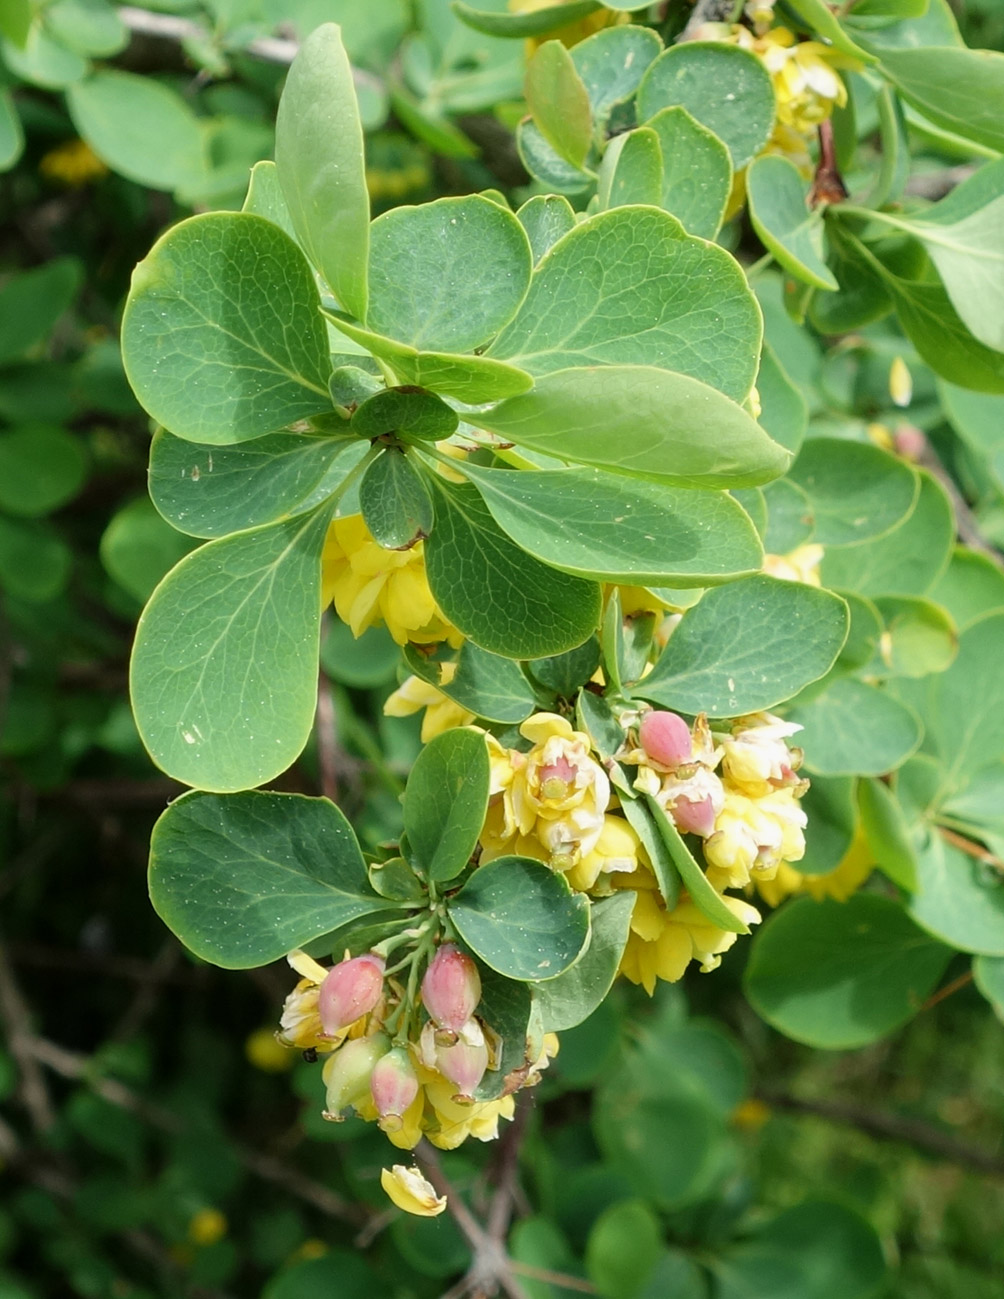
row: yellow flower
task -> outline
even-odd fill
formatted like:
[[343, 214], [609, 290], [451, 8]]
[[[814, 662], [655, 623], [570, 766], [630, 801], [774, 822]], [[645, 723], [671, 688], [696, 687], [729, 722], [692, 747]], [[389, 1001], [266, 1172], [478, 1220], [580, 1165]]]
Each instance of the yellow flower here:
[[782, 861], [798, 861], [804, 856], [805, 846], [803, 830], [807, 822], [806, 814], [799, 805], [792, 788], [773, 790], [763, 798], [753, 799], [736, 792], [727, 792], [724, 809], [715, 822], [715, 833], [704, 843], [704, 853], [708, 866], [707, 876], [716, 889], [745, 886], [754, 878], [772, 878]]
[[819, 567], [824, 555], [824, 548], [817, 544], [806, 544], [796, 548], [784, 555], [765, 554], [763, 570], [767, 574], [780, 579], [800, 582], [817, 587], [821, 586]]
[[[642, 985], [651, 996], [658, 979], [674, 982], [681, 978], [691, 960], [698, 961], [702, 972], [710, 972], [720, 964], [721, 954], [733, 946], [738, 937], [736, 933], [721, 929], [703, 915], [686, 893], [682, 893], [673, 911], [668, 913], [659, 893], [652, 887], [639, 889], [632, 916], [629, 936], [619, 971], [631, 981]], [[741, 899], [722, 895], [722, 900], [733, 913], [747, 925], [759, 922], [760, 916], [756, 909]]]
[[286, 1048], [277, 1039], [273, 1031], [267, 1028], [260, 1028], [249, 1035], [245, 1042], [245, 1055], [249, 1062], [255, 1067], [264, 1072], [275, 1073], [284, 1072], [293, 1066], [294, 1058]]
[[781, 786], [800, 784], [793, 769], [800, 762], [801, 754], [789, 748], [785, 740], [803, 728], [798, 724], [784, 721], [771, 713], [761, 712], [738, 719], [733, 723], [732, 735], [722, 741], [722, 775], [728, 787], [751, 798], [762, 798]]
[[332, 522], [327, 535], [322, 556], [322, 605], [333, 601], [338, 614], [357, 637], [370, 627], [382, 621], [397, 644], [446, 641], [458, 647], [463, 638], [438, 609], [429, 587], [425, 568], [423, 543], [419, 542], [405, 551], [385, 550], [375, 541], [359, 514]]
[[201, 1246], [208, 1246], [214, 1244], [225, 1236], [228, 1230], [228, 1222], [226, 1216], [216, 1208], [205, 1208], [200, 1210], [193, 1216], [188, 1225], [188, 1238], [194, 1244]]
[[[628, 13], [619, 13], [602, 7], [599, 11], [575, 22], [568, 23], [539, 37], [527, 39], [527, 52], [531, 55], [539, 45], [550, 39], [557, 39], [567, 46], [574, 45], [603, 28], [627, 22], [629, 18]], [[534, 12], [553, 7], [559, 0], [509, 0], [509, 10], [514, 13], [525, 13]]]
[[[425, 710], [421, 731], [421, 742], [426, 743], [447, 730], [468, 725], [475, 716], [435, 687], [416, 676], [409, 676], [399, 688], [391, 694], [385, 702], [383, 710], [386, 716], [401, 717], [412, 715], [421, 709]], [[456, 663], [441, 664], [440, 679], [445, 685], [452, 681], [457, 669]]]
[[892, 401], [896, 406], [904, 408], [910, 405], [913, 393], [913, 386], [912, 377], [909, 369], [902, 357], [897, 355], [891, 363], [889, 377], [889, 390]]
[[438, 1197], [434, 1188], [417, 1167], [407, 1168], [402, 1165], [393, 1165], [391, 1169], [381, 1169], [381, 1186], [395, 1205], [406, 1212], [419, 1216], [434, 1217], [442, 1213], [447, 1205], [446, 1196]]
[[832, 871], [822, 874], [804, 874], [786, 863], [782, 863], [775, 878], [771, 880], [757, 879], [755, 883], [758, 892], [769, 905], [776, 907], [786, 898], [798, 894], [807, 894], [818, 901], [828, 897], [843, 903], [870, 877], [874, 863], [874, 858], [862, 829], [858, 826], [848, 851]]
[[599, 877], [637, 871], [640, 859], [647, 862], [637, 834], [623, 817], [607, 813], [604, 817], [603, 826], [593, 849], [568, 871], [566, 877], [573, 888], [580, 891], [596, 890], [599, 882], [603, 891], [609, 891], [610, 881], [601, 881]]
[[39, 164], [39, 172], [46, 178], [70, 188], [80, 188], [94, 180], [101, 179], [108, 175], [108, 168], [83, 139], [73, 139], [55, 147], [43, 156]]

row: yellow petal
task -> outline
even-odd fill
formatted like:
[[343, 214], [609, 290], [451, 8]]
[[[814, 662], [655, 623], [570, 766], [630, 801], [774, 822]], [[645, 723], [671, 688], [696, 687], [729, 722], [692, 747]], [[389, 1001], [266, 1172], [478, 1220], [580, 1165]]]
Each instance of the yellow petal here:
[[406, 1212], [419, 1216], [433, 1217], [442, 1213], [447, 1207], [447, 1197], [437, 1197], [435, 1189], [417, 1167], [407, 1168], [402, 1165], [395, 1165], [390, 1169], [381, 1169], [381, 1186], [395, 1205]]

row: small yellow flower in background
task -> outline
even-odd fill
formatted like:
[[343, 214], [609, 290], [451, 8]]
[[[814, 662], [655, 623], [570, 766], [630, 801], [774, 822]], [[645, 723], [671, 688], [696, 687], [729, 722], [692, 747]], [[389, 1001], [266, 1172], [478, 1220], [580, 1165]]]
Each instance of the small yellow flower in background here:
[[773, 880], [758, 878], [755, 882], [758, 893], [769, 905], [776, 907], [789, 896], [806, 894], [818, 901], [828, 898], [841, 902], [846, 901], [871, 875], [874, 865], [874, 856], [869, 847], [863, 831], [859, 825], [847, 853], [832, 871], [822, 874], [803, 874], [790, 865], [782, 864]]
[[779, 579], [794, 581], [817, 587], [821, 586], [819, 567], [824, 556], [824, 548], [817, 544], [804, 544], [783, 555], [765, 554], [763, 572]]
[[228, 1222], [226, 1216], [218, 1210], [213, 1208], [204, 1208], [193, 1216], [188, 1225], [188, 1238], [193, 1244], [205, 1247], [216, 1243], [226, 1235], [228, 1230]]
[[[392, 693], [384, 703], [383, 710], [386, 716], [401, 717], [412, 715], [421, 709], [425, 710], [421, 730], [421, 742], [426, 743], [447, 730], [465, 726], [474, 720], [474, 715], [455, 702], [440, 690], [416, 676], [409, 676], [399, 688]], [[440, 681], [448, 685], [455, 675], [458, 664], [447, 662], [440, 666]]]
[[381, 1169], [381, 1186], [395, 1205], [404, 1211], [418, 1216], [436, 1217], [446, 1209], [447, 1201], [446, 1196], [438, 1197], [434, 1188], [417, 1167], [408, 1168], [402, 1165], [395, 1165], [390, 1169]]
[[329, 1246], [323, 1241], [315, 1237], [308, 1237], [286, 1259], [287, 1264], [323, 1257], [329, 1252]]
[[285, 1072], [293, 1066], [294, 1058], [286, 1047], [276, 1039], [275, 1033], [270, 1028], [260, 1028], [249, 1035], [245, 1042], [245, 1055], [249, 1062], [256, 1068], [264, 1072], [275, 1073]]
[[370, 627], [383, 622], [396, 643], [403, 645], [409, 642], [430, 643], [446, 640], [458, 648], [463, 638], [438, 609], [429, 587], [425, 569], [423, 544], [419, 542], [405, 551], [385, 550], [372, 537], [361, 516], [357, 514], [333, 521], [329, 528], [322, 555], [322, 606], [332, 602], [339, 616], [357, 637]]
[[913, 393], [913, 385], [910, 370], [901, 356], [896, 356], [892, 362], [889, 375], [889, 390], [891, 399], [897, 407], [904, 408], [910, 405]]
[[102, 179], [109, 174], [109, 169], [84, 140], [74, 139], [55, 147], [43, 156], [38, 165], [41, 176], [70, 188], [80, 188], [95, 180]]
[[745, 1099], [737, 1105], [730, 1116], [730, 1120], [733, 1126], [743, 1131], [758, 1132], [767, 1122], [771, 1116], [771, 1112], [768, 1106], [761, 1100], [755, 1097], [750, 1097]]

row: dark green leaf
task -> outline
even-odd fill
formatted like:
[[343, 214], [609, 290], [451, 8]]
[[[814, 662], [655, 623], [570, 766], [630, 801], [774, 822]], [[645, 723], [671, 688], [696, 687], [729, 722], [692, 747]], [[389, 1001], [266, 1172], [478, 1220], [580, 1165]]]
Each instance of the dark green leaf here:
[[367, 468], [359, 486], [360, 507], [367, 527], [379, 545], [392, 550], [406, 549], [428, 536], [433, 525], [433, 507], [429, 492], [421, 476], [405, 452], [389, 446]]
[[40, 267], [11, 276], [0, 290], [0, 364], [5, 364], [21, 355], [48, 336], [55, 324], [71, 304], [79, 289], [81, 281], [81, 264], [72, 258], [54, 258]]
[[750, 932], [747, 924], [728, 908], [722, 898], [709, 882], [703, 870], [693, 857], [671, 819], [653, 797], [646, 795], [645, 800], [658, 832], [666, 845], [689, 896], [697, 909], [714, 925], [727, 932], [744, 934]]
[[663, 168], [661, 206], [678, 219], [689, 234], [712, 240], [717, 234], [723, 220], [733, 180], [733, 171], [728, 149], [717, 135], [699, 122], [683, 107], [668, 107], [655, 114], [647, 124], [657, 135], [661, 144]]
[[516, 14], [494, 11], [481, 11], [459, 0], [454, 0], [450, 7], [460, 20], [476, 30], [491, 36], [519, 38], [545, 35], [567, 24], [579, 21], [602, 8], [598, 0], [568, 0], [538, 10]]
[[606, 28], [574, 44], [571, 50], [571, 58], [587, 90], [594, 118], [598, 126], [604, 126], [614, 107], [626, 101], [635, 91], [646, 69], [662, 50], [662, 44], [655, 32], [644, 26], [631, 24]]
[[413, 671], [470, 712], [483, 719], [509, 725], [520, 723], [534, 711], [535, 696], [532, 688], [517, 664], [511, 659], [487, 652], [470, 641], [464, 641], [457, 659], [455, 672], [449, 681], [440, 680], [440, 663], [425, 657], [411, 646], [406, 647], [404, 652], [406, 660]]
[[622, 809], [626, 819], [637, 835], [648, 856], [662, 898], [668, 911], [672, 910], [678, 901], [681, 887], [681, 875], [667, 839], [647, 800], [636, 798], [622, 798]]
[[805, 748], [807, 770], [823, 775], [881, 775], [893, 770], [908, 759], [921, 743], [924, 728], [915, 712], [886, 691], [868, 683], [848, 678], [840, 678], [814, 699], [791, 710], [789, 718], [804, 727], [798, 742]]
[[886, 535], [905, 521], [916, 504], [920, 488], [917, 476], [907, 463], [871, 444], [836, 438], [810, 438], [803, 446], [789, 473], [792, 480], [807, 493], [814, 518], [814, 540], [825, 546], [846, 546]]
[[87, 459], [82, 440], [61, 428], [44, 425], [26, 425], [0, 434], [0, 506], [15, 515], [38, 516], [52, 512], [72, 498], [82, 486], [86, 475]]
[[608, 899], [592, 903], [591, 911], [591, 934], [588, 946], [579, 960], [563, 974], [535, 987], [533, 995], [546, 1030], [550, 1032], [560, 1032], [574, 1027], [583, 1022], [604, 1000], [615, 978], [628, 937], [631, 916], [636, 896], [633, 892], [621, 890]]
[[457, 430], [459, 419], [457, 413], [441, 399], [431, 392], [406, 388], [391, 388], [377, 392], [359, 405], [351, 418], [352, 431], [363, 438], [374, 438], [393, 433], [424, 441], [446, 439]]
[[431, 881], [451, 881], [467, 866], [483, 827], [489, 792], [489, 757], [484, 735], [474, 730], [461, 728], [449, 730], [437, 736], [422, 749], [413, 767], [404, 796], [404, 828], [415, 863]]
[[589, 96], [566, 47], [558, 40], [549, 40], [539, 46], [528, 64], [525, 85], [525, 97], [532, 116], [541, 133], [554, 150], [574, 167], [582, 167], [592, 144], [593, 124]]
[[806, 283], [823, 290], [835, 290], [840, 287], [824, 260], [822, 215], [819, 211], [810, 211], [807, 205], [805, 186], [796, 167], [787, 159], [777, 155], [762, 155], [750, 166], [747, 178], [747, 188], [750, 216], [755, 229], [765, 246], [785, 269]]

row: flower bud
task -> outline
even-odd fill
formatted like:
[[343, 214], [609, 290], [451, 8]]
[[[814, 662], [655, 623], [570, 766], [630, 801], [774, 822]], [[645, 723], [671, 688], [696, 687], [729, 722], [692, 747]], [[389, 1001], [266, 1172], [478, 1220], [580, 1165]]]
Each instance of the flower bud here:
[[690, 760], [692, 753], [692, 739], [690, 729], [682, 717], [670, 711], [652, 711], [643, 716], [639, 729], [640, 743], [646, 754], [654, 761], [665, 767], [674, 768]]
[[436, 1045], [436, 1066], [441, 1074], [459, 1088], [459, 1095], [454, 1097], [454, 1101], [472, 1101], [474, 1092], [484, 1076], [489, 1060], [488, 1050], [480, 1025], [472, 1018], [461, 1030], [456, 1042], [451, 1045]]
[[343, 1117], [342, 1111], [363, 1099], [368, 1092], [371, 1075], [376, 1064], [390, 1049], [390, 1039], [382, 1032], [368, 1036], [349, 1040], [326, 1061], [322, 1073], [323, 1080], [326, 1086], [326, 1106], [324, 1117], [336, 1121]]
[[318, 1008], [324, 1033], [332, 1036], [375, 1008], [382, 996], [385, 961], [373, 952], [358, 957], [343, 961], [329, 970], [320, 987]]
[[379, 1126], [386, 1131], [396, 1131], [401, 1128], [404, 1114], [416, 1098], [419, 1088], [419, 1081], [407, 1049], [402, 1047], [395, 1047], [377, 1061], [370, 1077], [370, 1092], [379, 1115]]
[[706, 839], [714, 832], [716, 813], [712, 798], [708, 796], [694, 801], [681, 795], [676, 800], [671, 809], [673, 819], [678, 829], [684, 833], [694, 833]]
[[472, 1015], [481, 998], [481, 982], [475, 962], [454, 944], [446, 943], [441, 945], [427, 969], [422, 983], [421, 996], [427, 1011], [437, 1026], [451, 1033], [458, 1033]]

